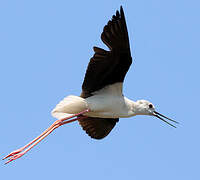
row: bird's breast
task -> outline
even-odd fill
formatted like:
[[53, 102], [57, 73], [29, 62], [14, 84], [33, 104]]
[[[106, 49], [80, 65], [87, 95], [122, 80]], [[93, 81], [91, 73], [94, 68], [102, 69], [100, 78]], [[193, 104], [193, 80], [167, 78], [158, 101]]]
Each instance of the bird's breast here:
[[95, 95], [85, 99], [87, 103], [90, 110], [92, 110], [86, 115], [92, 117], [111, 118], [115, 118], [126, 117], [130, 116], [128, 114], [129, 110], [125, 100], [123, 96], [113, 96], [107, 95], [109, 96], [104, 95], [104, 96], [99, 95]]

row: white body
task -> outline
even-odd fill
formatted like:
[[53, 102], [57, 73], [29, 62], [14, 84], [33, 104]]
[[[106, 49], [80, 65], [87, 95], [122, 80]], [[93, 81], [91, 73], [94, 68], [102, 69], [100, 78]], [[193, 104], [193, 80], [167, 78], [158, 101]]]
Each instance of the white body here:
[[84, 114], [87, 116], [91, 117], [110, 118], [116, 118], [129, 117], [135, 115], [136, 115], [133, 109], [135, 103], [122, 95], [122, 83], [116, 83], [114, 84], [106, 87], [100, 90], [93, 93], [93, 96], [91, 96], [85, 99], [77, 96], [70, 95], [65, 98], [54, 108], [51, 115], [59, 119], [67, 117], [74, 114], [79, 113], [89, 108], [90, 112]]

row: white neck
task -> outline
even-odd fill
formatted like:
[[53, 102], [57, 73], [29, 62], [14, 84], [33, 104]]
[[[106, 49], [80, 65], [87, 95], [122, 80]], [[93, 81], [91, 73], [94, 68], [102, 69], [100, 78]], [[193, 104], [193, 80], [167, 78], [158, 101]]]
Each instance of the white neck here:
[[126, 106], [127, 106], [128, 110], [127, 113], [128, 111], [127, 117], [129, 117], [137, 115], [137, 103], [131, 100], [126, 97], [124, 97]]

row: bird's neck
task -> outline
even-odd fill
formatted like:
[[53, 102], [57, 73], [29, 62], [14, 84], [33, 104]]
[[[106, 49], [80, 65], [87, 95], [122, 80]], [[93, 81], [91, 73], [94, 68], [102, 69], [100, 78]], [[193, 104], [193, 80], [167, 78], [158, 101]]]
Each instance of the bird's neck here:
[[137, 109], [137, 103], [132, 100], [131, 100], [126, 97], [125, 98], [126, 105], [128, 109], [128, 117], [129, 117], [137, 115], [138, 110]]

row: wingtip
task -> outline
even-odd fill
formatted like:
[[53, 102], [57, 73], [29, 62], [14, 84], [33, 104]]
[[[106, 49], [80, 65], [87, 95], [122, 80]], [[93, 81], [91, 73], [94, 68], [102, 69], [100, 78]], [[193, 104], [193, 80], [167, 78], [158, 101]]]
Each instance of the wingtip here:
[[120, 14], [118, 10], [116, 12], [116, 17], [119, 18], [120, 16]]
[[124, 13], [122, 5], [120, 7], [120, 13], [121, 17], [124, 17]]
[[120, 12], [123, 12], [123, 8], [121, 4], [120, 8]]

